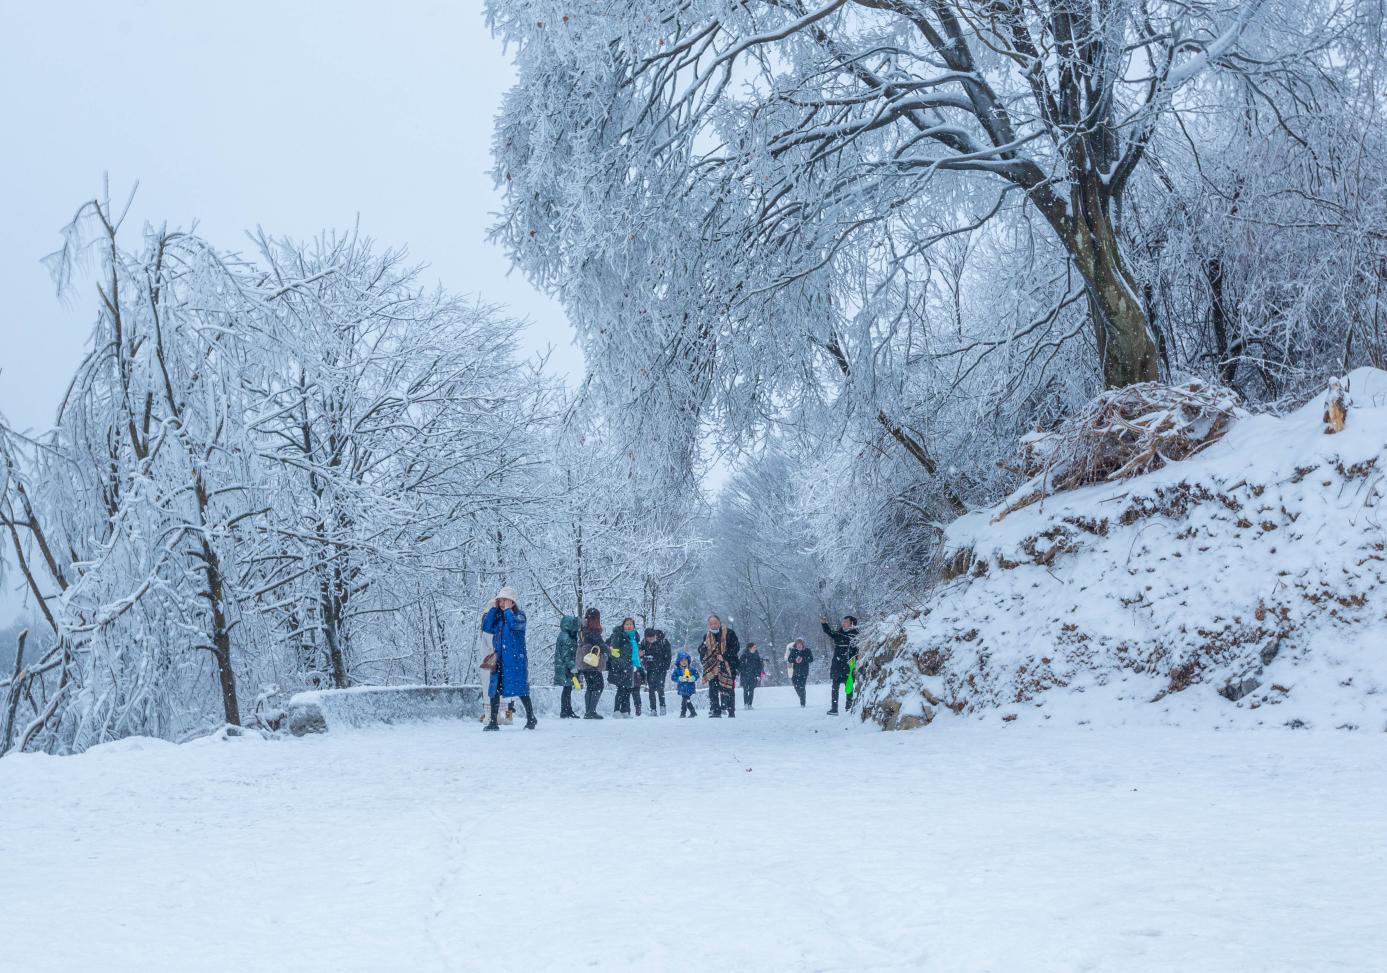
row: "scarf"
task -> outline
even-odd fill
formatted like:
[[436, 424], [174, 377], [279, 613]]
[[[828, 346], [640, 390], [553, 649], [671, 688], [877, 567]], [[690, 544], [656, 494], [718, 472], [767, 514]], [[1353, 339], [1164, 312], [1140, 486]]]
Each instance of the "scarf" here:
[[725, 656], [726, 628], [714, 632], [709, 630], [705, 636], [704, 681], [710, 684], [715, 680], [725, 689], [734, 689], [735, 680]]
[[632, 652], [632, 664], [634, 668], [640, 668], [641, 664], [639, 648], [639, 640], [635, 630], [631, 630], [626, 633]]

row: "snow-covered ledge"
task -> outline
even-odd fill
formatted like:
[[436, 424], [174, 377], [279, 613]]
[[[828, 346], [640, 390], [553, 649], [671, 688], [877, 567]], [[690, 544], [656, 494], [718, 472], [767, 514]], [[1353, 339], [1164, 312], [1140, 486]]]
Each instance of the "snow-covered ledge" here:
[[331, 728], [346, 726], [353, 727], [433, 719], [480, 719], [483, 701], [482, 690], [478, 685], [454, 686], [364, 686], [341, 689], [308, 691], [295, 694], [289, 701], [287, 708], [287, 726], [295, 736], [325, 732]]
[[[308, 691], [295, 694], [287, 703], [287, 727], [296, 736], [325, 732], [334, 727], [353, 727], [434, 719], [463, 719], [480, 720], [485, 700], [480, 685], [456, 685], [452, 686], [364, 686], [341, 689]], [[537, 713], [542, 716], [556, 716], [559, 708], [559, 688], [550, 686], [532, 686], [532, 700]]]

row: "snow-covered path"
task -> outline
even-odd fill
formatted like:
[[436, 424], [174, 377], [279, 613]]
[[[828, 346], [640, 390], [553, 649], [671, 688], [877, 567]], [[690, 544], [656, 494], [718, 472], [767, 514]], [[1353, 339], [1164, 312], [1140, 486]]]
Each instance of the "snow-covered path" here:
[[483, 735], [474, 723], [438, 722], [287, 741], [204, 741], [181, 747], [136, 740], [73, 758], [25, 756], [0, 761], [0, 970], [354, 971], [601, 970], [1376, 970], [1387, 962], [1387, 735], [1339, 732], [1151, 730], [949, 722], [915, 733], [883, 734], [825, 718], [822, 686], [801, 711], [786, 690], [763, 690], [760, 707], [733, 720], [545, 721], [538, 730]]

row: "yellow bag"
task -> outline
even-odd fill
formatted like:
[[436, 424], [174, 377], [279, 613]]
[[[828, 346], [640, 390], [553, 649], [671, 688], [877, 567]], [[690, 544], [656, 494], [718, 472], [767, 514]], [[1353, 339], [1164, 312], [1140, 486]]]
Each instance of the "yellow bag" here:
[[598, 667], [600, 660], [598, 654], [594, 651], [590, 651], [583, 656], [583, 663], [588, 666], [594, 669]]

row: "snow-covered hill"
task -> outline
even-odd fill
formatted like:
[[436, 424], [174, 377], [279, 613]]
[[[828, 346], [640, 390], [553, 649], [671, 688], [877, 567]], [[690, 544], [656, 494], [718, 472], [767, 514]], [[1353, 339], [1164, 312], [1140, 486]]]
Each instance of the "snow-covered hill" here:
[[933, 590], [918, 615], [883, 626], [864, 668], [865, 716], [889, 728], [919, 726], [942, 712], [1005, 719], [1108, 719], [1387, 730], [1387, 538], [1381, 519], [1387, 456], [1387, 372], [1363, 368], [1349, 375], [1350, 410], [1344, 431], [1326, 434], [1321, 396], [1287, 416], [1258, 415], [1239, 419], [1222, 439], [1193, 457], [1136, 478], [1064, 492], [999, 518], [1009, 502], [962, 517], [948, 531], [953, 577]]

